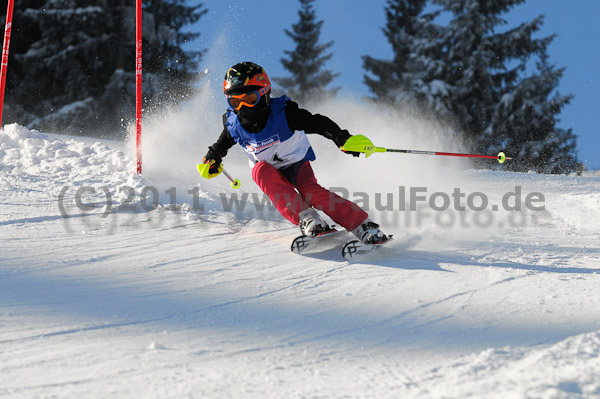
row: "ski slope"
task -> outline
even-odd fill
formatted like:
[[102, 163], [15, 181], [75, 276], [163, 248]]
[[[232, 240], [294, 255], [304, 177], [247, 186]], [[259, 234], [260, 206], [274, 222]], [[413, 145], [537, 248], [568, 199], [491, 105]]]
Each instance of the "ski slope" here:
[[[474, 170], [454, 161], [413, 157], [354, 159], [338, 152], [323, 140], [311, 138], [317, 150], [316, 173], [323, 186], [345, 188], [355, 201], [369, 199], [370, 215], [396, 238], [392, 244], [354, 262], [345, 262], [339, 254], [339, 246], [299, 257], [288, 250], [298, 231], [264, 203], [251, 179], [241, 151], [233, 150], [224, 163], [228, 171], [243, 181], [240, 193], [231, 189], [223, 176], [202, 182], [193, 168], [219, 130], [219, 117], [194, 135], [199, 116], [178, 116], [153, 122], [146, 131], [143, 177], [133, 175], [134, 165], [129, 144], [44, 134], [8, 124], [0, 134], [0, 397], [5, 398], [515, 398], [600, 398], [600, 175], [552, 176]], [[428, 193], [483, 192], [492, 204], [501, 204], [503, 196], [519, 187], [523, 194], [543, 193], [543, 211], [498, 211], [486, 214], [468, 209], [460, 212], [435, 212], [423, 201], [416, 211], [378, 210], [375, 202], [391, 196], [396, 207], [402, 202], [398, 188], [426, 187]], [[424, 135], [409, 146], [434, 149], [442, 142]], [[227, 201], [247, 193], [247, 208], [228, 210]], [[384, 164], [388, 173], [373, 175], [369, 171]]]

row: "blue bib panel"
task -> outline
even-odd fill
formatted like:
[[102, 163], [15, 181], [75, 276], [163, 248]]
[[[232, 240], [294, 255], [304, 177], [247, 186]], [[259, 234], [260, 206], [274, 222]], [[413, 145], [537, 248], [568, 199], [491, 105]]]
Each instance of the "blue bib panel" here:
[[293, 131], [289, 128], [285, 114], [286, 101], [290, 99], [286, 96], [270, 99], [270, 114], [266, 127], [259, 133], [250, 133], [243, 128], [236, 114], [231, 109], [227, 109], [227, 117], [226, 126], [233, 139], [244, 148], [253, 165], [263, 160], [279, 170], [300, 161], [313, 161], [317, 158], [304, 131]]

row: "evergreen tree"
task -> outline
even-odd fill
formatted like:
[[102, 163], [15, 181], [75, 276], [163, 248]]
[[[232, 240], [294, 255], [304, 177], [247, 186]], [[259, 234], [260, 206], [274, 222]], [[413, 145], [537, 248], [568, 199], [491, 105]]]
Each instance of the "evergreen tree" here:
[[320, 33], [323, 21], [317, 21], [315, 11], [312, 6], [313, 0], [300, 0], [299, 21], [292, 25], [292, 31], [286, 29], [285, 33], [295, 42], [296, 48], [292, 51], [284, 51], [288, 58], [282, 58], [281, 62], [285, 69], [290, 72], [291, 77], [273, 79], [295, 100], [302, 104], [308, 101], [317, 101], [330, 96], [335, 96], [340, 88], [325, 89], [339, 74], [323, 69], [326, 62], [332, 57], [333, 53], [323, 54], [333, 45], [333, 41], [323, 44], [319, 44]]
[[[559, 129], [557, 117], [563, 107], [570, 102], [571, 96], [551, 95], [558, 85], [563, 70], [557, 70], [548, 63], [547, 48], [554, 37], [533, 38], [543, 24], [543, 16], [503, 32], [499, 27], [507, 23], [500, 16], [525, 0], [435, 0], [454, 15], [443, 41], [446, 50], [443, 55], [446, 68], [441, 79], [454, 89], [448, 92], [445, 102], [454, 121], [474, 152], [492, 152], [503, 150], [515, 158], [507, 167], [518, 171], [535, 170], [552, 173], [574, 171], [577, 165], [575, 150], [575, 137], [571, 130]], [[527, 63], [539, 59], [537, 74], [530, 75], [527, 71]]]
[[[499, 27], [507, 23], [500, 16], [525, 0], [435, 0], [446, 11], [451, 12], [453, 17], [444, 31], [441, 43], [443, 50], [443, 68], [439, 74], [439, 80], [452, 89], [436, 94], [448, 109], [448, 114], [452, 116], [454, 124], [471, 146], [471, 150], [479, 152], [485, 150], [494, 134], [491, 124], [495, 106], [503, 95], [505, 88], [510, 87], [520, 78], [519, 72], [524, 67], [518, 60], [526, 60], [541, 49], [546, 41], [542, 39], [534, 39], [531, 35], [540, 28], [542, 22], [539, 18], [531, 22], [524, 23], [513, 29], [499, 33]], [[517, 62], [516, 66], [509, 68], [512, 62]]]
[[194, 90], [193, 83], [197, 78], [197, 72], [198, 64], [205, 51], [184, 51], [182, 47], [185, 43], [195, 40], [199, 37], [200, 33], [183, 32], [184, 27], [198, 21], [200, 17], [207, 12], [200, 4], [193, 6], [187, 6], [188, 0], [144, 0], [144, 11], [153, 17], [148, 19], [151, 26], [150, 33], [144, 43], [146, 56], [143, 61], [144, 73], [152, 76], [148, 81], [151, 91], [151, 96], [154, 104], [161, 107], [165, 103], [177, 103], [190, 97]]
[[505, 94], [496, 109], [493, 130], [497, 139], [496, 149], [501, 148], [515, 158], [507, 165], [511, 170], [521, 171], [534, 170], [541, 173], [569, 173], [577, 170], [579, 166], [575, 155], [576, 138], [571, 129], [562, 129], [557, 126], [559, 121], [558, 116], [564, 106], [571, 101], [573, 95], [560, 95], [556, 90], [565, 68], [556, 69], [548, 60], [547, 50], [544, 48], [537, 63], [537, 73], [523, 79], [513, 88], [512, 92]]
[[[569, 130], [563, 130], [556, 127], [558, 112], [570, 101], [570, 96], [552, 96], [562, 73], [547, 62], [546, 48], [554, 37], [534, 38], [543, 23], [543, 16], [508, 30], [501, 28], [507, 23], [501, 16], [526, 0], [433, 0], [452, 20], [443, 27], [432, 23], [437, 13], [423, 14], [425, 2], [416, 0], [388, 0], [386, 35], [394, 51], [394, 60], [385, 61], [364, 57], [364, 68], [380, 79], [365, 77], [365, 81], [378, 102], [415, 104], [424, 109], [435, 111], [438, 117], [448, 122], [470, 147], [470, 151], [481, 152], [505, 150], [508, 154], [521, 157], [511, 163], [513, 170], [525, 170], [531, 168], [546, 172], [572, 170], [577, 163], [574, 153], [574, 134]], [[539, 57], [539, 73], [528, 77], [526, 65]]]
[[370, 75], [364, 74], [364, 81], [373, 95], [372, 100], [379, 102], [396, 105], [401, 102], [406, 103], [412, 103], [416, 101], [414, 87], [415, 81], [426, 79], [422, 75], [423, 69], [423, 58], [418, 58], [417, 54], [424, 56], [432, 47], [427, 45], [427, 39], [433, 39], [436, 30], [431, 22], [438, 13], [423, 14], [427, 0], [386, 0], [386, 25], [383, 31], [392, 48], [394, 55], [392, 60], [377, 59], [367, 55], [362, 57], [363, 61], [363, 67]]
[[[125, 133], [124, 124], [135, 117], [135, 5], [123, 0], [27, 0], [15, 4], [13, 32], [7, 82], [5, 123], [18, 122], [30, 128], [76, 134], [121, 135]], [[179, 31], [183, 25], [197, 21], [203, 13], [199, 7], [183, 7], [180, 0], [163, 0], [163, 14], [152, 14], [149, 10], [158, 0], [144, 2], [144, 94], [146, 102], [162, 103], [167, 87], [174, 89], [167, 94], [184, 91], [193, 84], [192, 73], [201, 54], [176, 54], [170, 46], [178, 47], [187, 36]], [[179, 68], [173, 68], [171, 63], [177, 63]], [[163, 64], [154, 62], [157, 57]]]

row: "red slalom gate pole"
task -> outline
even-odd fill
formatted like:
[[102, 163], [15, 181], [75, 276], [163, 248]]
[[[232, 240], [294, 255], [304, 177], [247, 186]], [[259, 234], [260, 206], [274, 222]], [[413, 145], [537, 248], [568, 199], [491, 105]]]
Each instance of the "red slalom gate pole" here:
[[142, 123], [142, 100], [143, 102], [142, 93], [142, 0], [136, 0], [136, 170], [137, 174], [142, 174], [142, 152], [141, 145]]
[[14, 0], [8, 0], [6, 22], [4, 34], [4, 40], [1, 63], [0, 78], [0, 129], [2, 125], [2, 113], [3, 109], [6, 79], [9, 52], [12, 23], [13, 12], [14, 6]]

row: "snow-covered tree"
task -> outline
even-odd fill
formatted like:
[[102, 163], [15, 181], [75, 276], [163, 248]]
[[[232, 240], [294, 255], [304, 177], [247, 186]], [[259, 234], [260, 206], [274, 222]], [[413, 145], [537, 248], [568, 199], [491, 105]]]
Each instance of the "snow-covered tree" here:
[[[528, 158], [527, 162], [519, 160], [512, 163], [514, 170], [529, 168], [547, 172], [571, 170], [576, 163], [573, 132], [559, 129], [556, 125], [558, 113], [569, 100], [569, 96], [552, 96], [562, 73], [547, 62], [546, 48], [554, 37], [534, 38], [543, 23], [543, 16], [509, 29], [504, 28], [507, 22], [501, 17], [524, 0], [433, 0], [433, 6], [417, 0], [388, 0], [386, 35], [394, 51], [394, 60], [385, 61], [364, 57], [366, 70], [380, 78], [376, 80], [367, 76], [365, 80], [377, 100], [393, 104], [414, 104], [428, 111], [434, 111], [438, 117], [450, 124], [472, 151], [485, 152], [504, 149], [511, 155], [522, 154]], [[450, 18], [444, 26], [432, 23], [437, 13], [424, 14], [423, 10], [432, 9], [435, 4], [437, 10]], [[544, 60], [539, 63], [539, 75], [528, 75], [527, 65], [539, 58]], [[527, 106], [536, 102], [537, 117], [526, 117], [532, 110]], [[546, 115], [544, 124], [540, 122], [542, 114]], [[549, 156], [550, 148], [554, 148], [554, 155]], [[529, 137], [535, 131], [536, 137]]]
[[[135, 4], [124, 0], [26, 0], [16, 2], [7, 81], [5, 123], [17, 122], [32, 128], [76, 134], [90, 134], [119, 136], [125, 133], [124, 126], [135, 117]], [[203, 13], [200, 6], [183, 6], [181, 0], [145, 0], [144, 5], [144, 93], [146, 105], [161, 103], [167, 93], [170, 99], [182, 98], [173, 94], [188, 94], [193, 82], [193, 71], [201, 54], [185, 52], [180, 49], [182, 42], [194, 36], [180, 32], [183, 26], [197, 21]]]
[[189, 0], [144, 0], [144, 11], [149, 15], [148, 20], [150, 26], [145, 37], [144, 49], [145, 55], [143, 62], [144, 73], [149, 75], [148, 83], [151, 90], [152, 105], [160, 107], [166, 103], [177, 103], [190, 97], [194, 90], [193, 84], [198, 77], [197, 72], [198, 64], [205, 50], [199, 51], [184, 50], [183, 45], [198, 38], [201, 34], [184, 31], [184, 28], [198, 21], [207, 11], [201, 4], [193, 5], [188, 5]]
[[399, 103], [414, 103], [416, 99], [414, 89], [415, 81], [428, 79], [423, 75], [424, 67], [424, 56], [428, 54], [428, 60], [435, 58], [430, 51], [437, 51], [436, 46], [432, 46], [432, 40], [435, 44], [435, 25], [431, 23], [437, 13], [424, 14], [424, 10], [428, 0], [387, 0], [385, 9], [386, 17], [386, 25], [383, 31], [393, 51], [394, 55], [392, 60], [377, 59], [368, 55], [363, 56], [363, 68], [369, 73], [364, 75], [364, 81], [373, 95], [372, 100], [395, 105]]
[[569, 104], [573, 95], [561, 95], [555, 91], [563, 74], [564, 68], [557, 69], [549, 62], [547, 52], [544, 48], [537, 63], [537, 73], [523, 79], [502, 97], [494, 115], [493, 130], [496, 138], [495, 149], [502, 149], [513, 156], [514, 160], [507, 164], [510, 169], [520, 171], [535, 170], [541, 173], [569, 173], [577, 170], [579, 165], [576, 156], [576, 138], [571, 129], [565, 129], [558, 127], [558, 116], [565, 105]]
[[339, 74], [323, 69], [326, 62], [332, 57], [332, 53], [325, 53], [334, 44], [333, 40], [323, 44], [319, 44], [320, 35], [323, 21], [317, 21], [316, 13], [312, 4], [314, 0], [300, 0], [299, 21], [292, 25], [292, 31], [286, 29], [285, 33], [293, 40], [296, 46], [293, 51], [284, 51], [287, 57], [281, 59], [281, 63], [292, 76], [272, 79], [283, 88], [290, 97], [301, 104], [310, 101], [317, 101], [337, 94], [338, 88], [326, 88]]
[[[501, 16], [525, 0], [434, 0], [454, 15], [443, 42], [446, 49], [444, 53], [444, 63], [446, 70], [442, 75], [442, 80], [455, 89], [450, 91], [446, 101], [455, 123], [473, 150], [479, 152], [491, 152], [503, 150], [515, 158], [508, 166], [514, 170], [524, 171], [530, 169], [555, 173], [576, 170], [575, 137], [570, 129], [565, 131], [557, 126], [558, 114], [570, 100], [570, 96], [553, 95], [563, 73], [562, 69], [557, 70], [548, 62], [547, 47], [554, 37], [535, 38], [534, 34], [539, 31], [543, 23], [542, 16], [507, 30], [500, 29], [507, 23]], [[527, 64], [539, 59], [537, 73], [528, 73]]]

